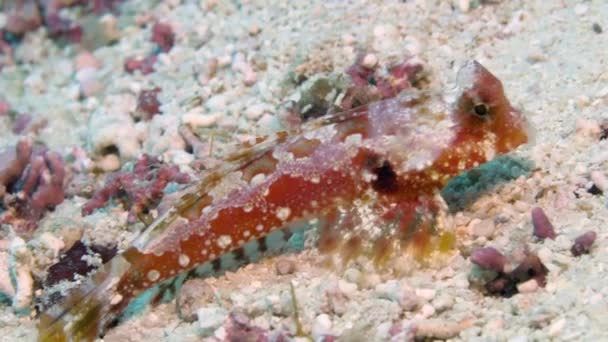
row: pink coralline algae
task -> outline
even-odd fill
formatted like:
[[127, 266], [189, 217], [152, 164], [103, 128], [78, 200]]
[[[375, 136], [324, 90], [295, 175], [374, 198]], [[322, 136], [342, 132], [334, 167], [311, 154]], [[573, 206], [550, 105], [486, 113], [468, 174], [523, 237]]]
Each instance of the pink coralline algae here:
[[49, 151], [42, 147], [35, 147], [30, 140], [23, 139], [15, 147], [6, 149], [0, 153], [0, 196], [2, 196], [2, 207], [4, 211], [0, 215], [0, 223], [12, 225], [17, 233], [26, 235], [35, 229], [39, 220], [43, 216], [47, 209], [51, 209], [63, 202], [64, 198], [64, 180], [66, 173], [65, 163], [59, 154]]
[[541, 239], [545, 239], [547, 238], [551, 239], [555, 239], [557, 235], [552, 224], [546, 215], [543, 209], [539, 207], [536, 207], [532, 209], [531, 215], [533, 227], [533, 235]]
[[124, 67], [125, 71], [129, 73], [133, 73], [138, 69], [143, 75], [147, 75], [154, 72], [154, 66], [158, 58], [156, 55], [151, 55], [144, 58], [130, 57], [125, 61]]
[[157, 44], [161, 51], [166, 52], [170, 51], [174, 44], [175, 39], [175, 35], [170, 25], [162, 23], [157, 23], [153, 26], [152, 33], [152, 41]]
[[145, 90], [141, 91], [138, 97], [137, 104], [137, 113], [139, 117], [146, 121], [150, 120], [153, 116], [160, 113], [160, 107], [161, 103], [158, 99], [158, 95], [160, 91], [159, 87], [149, 90]]
[[571, 253], [575, 256], [579, 256], [583, 254], [589, 254], [591, 247], [597, 238], [597, 234], [593, 231], [589, 231], [581, 235], [576, 238], [572, 247], [571, 248]]
[[96, 209], [104, 207], [110, 199], [116, 199], [123, 203], [124, 207], [129, 210], [128, 222], [135, 222], [137, 218], [144, 219], [150, 210], [157, 207], [164, 195], [164, 189], [171, 181], [180, 184], [185, 184], [189, 182], [190, 178], [187, 174], [180, 172], [177, 166], [165, 164], [155, 157], [143, 154], [136, 163], [132, 172], [126, 171], [119, 171], [112, 174], [108, 177], [105, 184], [100, 190], [96, 191], [91, 199], [83, 206], [82, 213], [84, 216], [89, 215]]

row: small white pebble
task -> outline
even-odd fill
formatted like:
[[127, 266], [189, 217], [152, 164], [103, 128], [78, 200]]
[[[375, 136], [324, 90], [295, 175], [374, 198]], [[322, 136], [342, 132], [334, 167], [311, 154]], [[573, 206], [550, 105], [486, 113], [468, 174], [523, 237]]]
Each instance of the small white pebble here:
[[119, 169], [121, 165], [119, 157], [115, 154], [108, 154], [96, 162], [97, 167], [102, 170], [106, 172], [110, 172], [115, 171]]
[[331, 335], [332, 322], [328, 314], [319, 314], [314, 320], [311, 331], [312, 335], [315, 340], [319, 340], [321, 338], [326, 335]]
[[222, 325], [228, 313], [225, 309], [217, 306], [211, 306], [209, 307], [200, 308], [197, 312], [198, 320], [200, 329], [203, 336], [208, 336], [213, 333], [216, 329]]
[[588, 138], [592, 138], [597, 139], [601, 133], [601, 129], [598, 123], [594, 121], [581, 118], [577, 118], [575, 125], [576, 134], [581, 137]]
[[376, 66], [378, 62], [378, 58], [375, 54], [371, 53], [367, 53], [369, 54], [366, 54], [364, 58], [363, 57], [362, 65], [367, 68], [371, 69], [375, 67]]
[[349, 297], [352, 297], [356, 292], [358, 288], [356, 284], [343, 280], [339, 280], [338, 283], [338, 289], [344, 294]]
[[554, 337], [554, 338], [559, 336], [564, 328], [566, 323], [566, 319], [561, 318], [551, 324], [548, 330], [548, 332], [549, 336]]
[[434, 298], [436, 294], [436, 290], [432, 289], [419, 288], [421, 289], [416, 289], [415, 292], [417, 296], [427, 301], [431, 301]]
[[581, 16], [587, 13], [589, 8], [588, 7], [586, 4], [578, 4], [574, 7], [574, 11], [577, 15]]
[[471, 221], [472, 223], [475, 222], [475, 223], [472, 228], [472, 233], [474, 236], [481, 237], [489, 237], [493, 235], [496, 227], [495, 228], [494, 220], [492, 219], [486, 219], [482, 220], [475, 220]]
[[535, 279], [531, 279], [527, 281], [522, 283], [517, 284], [517, 288], [520, 293], [530, 293], [535, 292], [538, 288], [538, 283]]
[[245, 114], [247, 118], [253, 120], [257, 119], [262, 115], [264, 114], [264, 106], [260, 104], [253, 104], [255, 105], [248, 106], [246, 110], [245, 109]]
[[592, 181], [595, 185], [598, 188], [603, 192], [607, 192], [608, 188], [608, 180], [604, 174], [605, 173], [603, 173], [599, 171], [592, 171], [590, 175], [590, 177]]
[[181, 120], [183, 124], [187, 124], [193, 128], [204, 127], [208, 127], [214, 125], [217, 121], [220, 115], [216, 114], [205, 114], [193, 112], [190, 112], [182, 115]]

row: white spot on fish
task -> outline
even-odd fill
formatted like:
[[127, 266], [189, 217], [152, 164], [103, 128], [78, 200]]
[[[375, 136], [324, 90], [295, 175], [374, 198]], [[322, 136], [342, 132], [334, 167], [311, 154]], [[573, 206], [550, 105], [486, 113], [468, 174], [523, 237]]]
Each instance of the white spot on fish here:
[[247, 238], [248, 237], [252, 234], [251, 233], [249, 230], [245, 230], [244, 232], [243, 230], [243, 237]]
[[320, 177], [316, 175], [314, 176], [309, 180], [314, 184], [319, 184], [320, 182]]
[[187, 267], [190, 262], [190, 258], [185, 254], [180, 254], [179, 259], [178, 257], [178, 262], [181, 267]]
[[232, 242], [232, 240], [230, 236], [228, 235], [221, 235], [217, 240], [217, 244], [220, 248], [224, 249], [228, 247]]
[[156, 270], [152, 270], [148, 272], [147, 277], [151, 282], [156, 282], [160, 277], [160, 272]]
[[118, 304], [122, 301], [123, 297], [123, 296], [119, 294], [115, 294], [112, 298], [110, 302], [111, 305], [113, 306]]
[[290, 208], [286, 207], [279, 207], [276, 212], [276, 216], [282, 221], [284, 221], [288, 219], [291, 213], [291, 212]]
[[250, 183], [253, 186], [259, 185], [259, 184], [263, 183], [266, 178], [266, 176], [264, 173], [260, 173], [251, 178]]
[[255, 229], [259, 232], [260, 232], [264, 230], [264, 226], [260, 224], [258, 224]]

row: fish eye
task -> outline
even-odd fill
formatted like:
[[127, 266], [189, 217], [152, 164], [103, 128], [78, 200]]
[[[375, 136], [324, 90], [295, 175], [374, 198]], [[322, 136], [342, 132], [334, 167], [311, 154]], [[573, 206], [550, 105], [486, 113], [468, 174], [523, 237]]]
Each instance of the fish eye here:
[[473, 114], [481, 118], [485, 118], [489, 116], [490, 112], [489, 107], [484, 103], [478, 103], [473, 106]]

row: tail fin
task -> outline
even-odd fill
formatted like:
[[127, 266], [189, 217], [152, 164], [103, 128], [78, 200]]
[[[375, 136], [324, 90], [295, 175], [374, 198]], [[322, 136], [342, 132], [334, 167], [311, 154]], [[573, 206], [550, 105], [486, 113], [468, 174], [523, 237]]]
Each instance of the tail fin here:
[[131, 264], [121, 256], [116, 256], [102, 267], [82, 284], [68, 293], [64, 298], [41, 314], [38, 326], [39, 335], [38, 342], [91, 341], [96, 339], [103, 330], [128, 302], [128, 298], [123, 298], [118, 294], [114, 295], [116, 286], [128, 275]]

